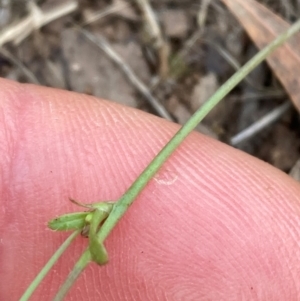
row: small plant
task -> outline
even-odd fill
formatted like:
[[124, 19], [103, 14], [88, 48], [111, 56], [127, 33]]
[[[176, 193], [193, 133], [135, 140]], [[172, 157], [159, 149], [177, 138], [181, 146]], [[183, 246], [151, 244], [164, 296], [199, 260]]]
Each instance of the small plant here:
[[29, 287], [20, 300], [24, 301], [28, 300], [35, 289], [65, 250], [77, 235], [81, 234], [87, 236], [89, 241], [87, 248], [81, 256], [54, 299], [55, 301], [62, 300], [79, 275], [89, 263], [93, 261], [100, 265], [108, 263], [108, 256], [104, 246], [104, 241], [132, 203], [159, 169], [179, 145], [208, 113], [245, 77], [272, 52], [300, 29], [300, 19], [286, 32], [278, 37], [271, 43], [254, 57], [237, 72], [224, 84], [219, 89], [188, 121], [159, 153], [135, 181], [121, 198], [116, 203], [108, 202], [102, 202], [94, 204], [82, 204], [76, 201], [70, 200], [76, 204], [87, 209], [86, 211], [62, 215], [54, 219], [49, 222], [49, 227], [54, 230], [61, 231], [74, 231], [71, 235], [56, 252]]

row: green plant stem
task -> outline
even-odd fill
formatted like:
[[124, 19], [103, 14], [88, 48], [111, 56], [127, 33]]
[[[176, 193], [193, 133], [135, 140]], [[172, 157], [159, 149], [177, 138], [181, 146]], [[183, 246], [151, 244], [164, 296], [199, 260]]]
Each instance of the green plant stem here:
[[99, 232], [99, 239], [103, 241], [109, 234], [114, 227], [124, 214], [128, 208], [155, 174], [163, 164], [187, 136], [222, 99], [241, 81], [271, 53], [299, 30], [300, 30], [300, 19], [295, 24], [290, 27], [287, 31], [279, 36], [267, 46], [258, 53], [218, 89], [216, 93], [203, 104], [181, 128], [169, 142], [158, 154], [146, 168], [126, 192], [116, 204], [113, 208], [112, 211], [104, 223]]
[[91, 255], [88, 248], [87, 248], [76, 263], [72, 270], [69, 274], [66, 280], [60, 288], [53, 300], [54, 301], [59, 301], [63, 300], [65, 296], [74, 283], [81, 273], [87, 266], [91, 261]]
[[[111, 212], [97, 234], [98, 240], [102, 243], [106, 238], [117, 223], [125, 213], [128, 208], [159, 169], [175, 150], [179, 145], [188, 135], [219, 102], [241, 81], [256, 67], [272, 52], [300, 29], [300, 19], [286, 31], [258, 53], [226, 82], [218, 90], [205, 104], [201, 106], [180, 130], [175, 135], [163, 149], [158, 154], [119, 200], [114, 206]], [[70, 288], [80, 274], [91, 260], [89, 251], [87, 249], [80, 258], [75, 267], [63, 285], [68, 289]], [[68, 292], [65, 289], [62, 298]], [[63, 299], [55, 298], [54, 301], [59, 301]]]
[[49, 271], [64, 252], [67, 248], [80, 232], [81, 231], [74, 231], [63, 243], [52, 256], [33, 281], [21, 297], [19, 301], [25, 301], [29, 300], [29, 299], [37, 287], [47, 274]]

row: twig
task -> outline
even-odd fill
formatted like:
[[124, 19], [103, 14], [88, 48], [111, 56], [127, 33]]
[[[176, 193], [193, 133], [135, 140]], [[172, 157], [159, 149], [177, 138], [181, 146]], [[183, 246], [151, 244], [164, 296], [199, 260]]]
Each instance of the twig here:
[[182, 48], [179, 52], [177, 58], [173, 63], [173, 69], [177, 67], [181, 59], [183, 59], [188, 53], [196, 42], [200, 39], [203, 34], [205, 26], [207, 16], [207, 12], [210, 4], [211, 4], [211, 0], [201, 0], [200, 4], [200, 8], [198, 12], [197, 18], [198, 28], [191, 37], [187, 40]]
[[169, 54], [169, 47], [165, 40], [164, 41], [163, 35], [154, 13], [150, 5], [148, 0], [134, 0], [137, 4], [143, 15], [145, 26], [146, 24], [147, 33], [149, 36], [154, 49], [156, 50], [159, 58], [159, 74], [161, 78], [166, 78], [169, 70], [168, 58]]
[[249, 139], [276, 121], [291, 107], [291, 103], [288, 101], [283, 104], [270, 112], [260, 119], [247, 128], [236, 135], [230, 139], [230, 145], [235, 146], [242, 142], [247, 141], [245, 140]]
[[105, 17], [109, 15], [125, 9], [130, 6], [130, 3], [128, 3], [124, 2], [124, 3], [116, 5], [117, 4], [113, 4], [108, 7], [107, 8], [100, 11], [94, 13], [85, 19], [87, 20], [80, 25], [83, 26], [83, 27], [99, 20], [100, 19]]
[[76, 10], [78, 5], [77, 1], [71, 1], [58, 6], [52, 9], [47, 11], [43, 11], [33, 2], [30, 3], [30, 11], [29, 15], [24, 18], [17, 23], [11, 26], [4, 30], [0, 34], [0, 47], [4, 45], [5, 43], [10, 42], [17, 44], [19, 43], [29, 35], [30, 35], [32, 31], [37, 29], [55, 20]]
[[197, 16], [197, 22], [199, 27], [202, 32], [204, 31], [204, 27], [206, 22], [208, 9], [211, 2], [211, 0], [201, 0], [200, 5], [200, 9]]
[[[238, 71], [241, 67], [240, 63], [223, 47], [217, 43], [208, 39], [202, 39], [201, 41], [211, 46], [218, 52], [220, 56], [222, 56], [225, 61], [236, 71]], [[265, 90], [265, 88], [261, 86], [259, 86], [251, 80], [250, 75], [243, 80], [247, 83], [247, 84], [251, 86], [255, 89], [261, 91]]]
[[137, 90], [147, 99], [149, 103], [155, 110], [160, 116], [168, 120], [173, 120], [171, 116], [168, 112], [150, 92], [148, 88], [141, 82], [131, 69], [122, 59], [111, 47], [107, 41], [100, 35], [94, 36], [87, 31], [81, 28], [76, 28], [83, 33], [87, 39], [99, 47], [123, 72], [127, 77], [128, 79]]
[[9, 21], [11, 17], [11, 5], [10, 1], [1, 1], [0, 10], [0, 29], [6, 25]]
[[34, 74], [22, 63], [19, 59], [15, 57], [8, 51], [2, 47], [1, 49], [0, 47], [0, 54], [2, 55], [9, 60], [21, 70], [26, 77], [28, 81], [35, 84], [40, 85], [40, 83]]

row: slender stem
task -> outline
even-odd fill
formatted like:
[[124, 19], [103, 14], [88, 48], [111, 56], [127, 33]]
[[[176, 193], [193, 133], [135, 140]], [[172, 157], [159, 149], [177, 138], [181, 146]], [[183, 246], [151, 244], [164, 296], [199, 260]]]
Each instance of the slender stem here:
[[163, 164], [175, 150], [179, 145], [198, 124], [232, 89], [256, 67], [272, 52], [300, 29], [300, 19], [295, 24], [290, 27], [286, 32], [279, 36], [267, 46], [259, 52], [224, 84], [220, 87], [216, 93], [204, 103], [175, 135], [169, 142], [158, 154], [146, 168], [126, 192], [116, 204], [100, 230], [98, 235], [101, 240], [104, 240], [124, 214], [128, 208], [151, 179]]
[[63, 300], [65, 296], [83, 270], [84, 270], [91, 261], [91, 255], [88, 248], [87, 248], [81, 256], [73, 268], [73, 269], [69, 274], [66, 280], [62, 286], [60, 288], [53, 300], [54, 301], [59, 301]]
[[25, 301], [29, 300], [29, 299], [37, 287], [53, 266], [67, 248], [75, 238], [80, 232], [81, 231], [74, 231], [63, 243], [52, 256], [33, 281], [27, 289], [22, 296], [19, 301]]

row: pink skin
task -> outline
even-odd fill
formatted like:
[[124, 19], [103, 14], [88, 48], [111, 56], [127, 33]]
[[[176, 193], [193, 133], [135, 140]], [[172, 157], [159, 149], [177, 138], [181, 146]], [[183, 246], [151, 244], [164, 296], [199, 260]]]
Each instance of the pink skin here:
[[[101, 268], [94, 264], [90, 265], [73, 287], [66, 300], [141, 300], [145, 301], [182, 300], [300, 300], [300, 185], [281, 172], [266, 164], [239, 151], [197, 133], [192, 133], [178, 149], [144, 190], [106, 241], [110, 259], [109, 264]], [[0, 80], [0, 180], [1, 203], [0, 212], [0, 300], [17, 300], [54, 251], [69, 234], [49, 231], [45, 225], [49, 219], [66, 212], [82, 210], [69, 202], [68, 196], [87, 203], [102, 200], [117, 200], [163, 146], [178, 129], [177, 125], [138, 111], [88, 96]], [[80, 237], [66, 253], [36, 292], [31, 300], [50, 300], [86, 245], [88, 240]]]

